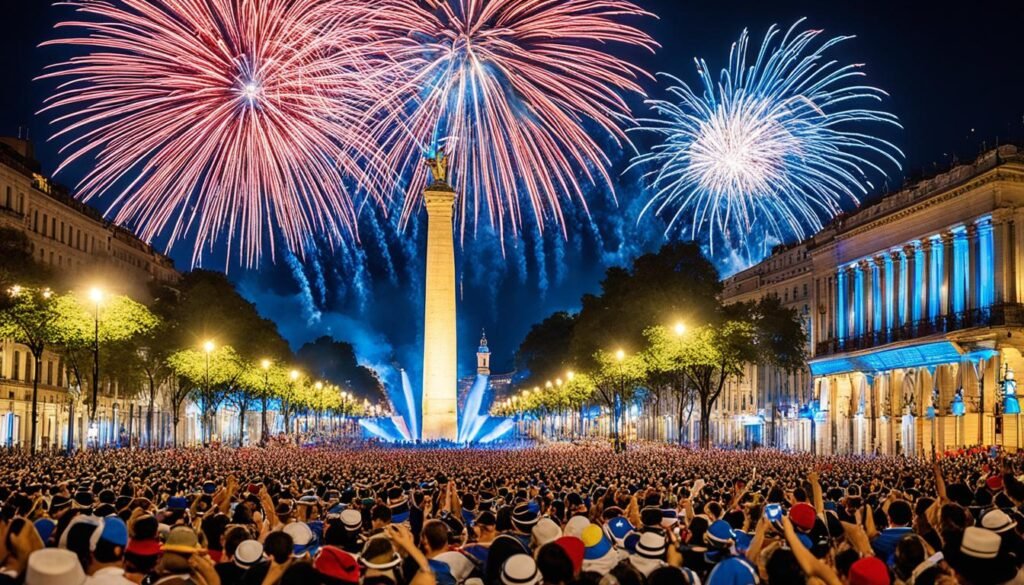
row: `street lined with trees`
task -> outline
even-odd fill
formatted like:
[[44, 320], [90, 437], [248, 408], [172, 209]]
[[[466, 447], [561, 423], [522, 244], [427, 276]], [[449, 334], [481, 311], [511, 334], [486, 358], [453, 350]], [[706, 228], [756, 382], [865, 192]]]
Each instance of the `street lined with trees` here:
[[670, 413], [676, 424], [674, 435], [682, 442], [685, 438], [684, 428], [695, 414], [700, 422], [698, 442], [703, 447], [711, 446], [710, 417], [728, 381], [741, 379], [747, 364], [760, 364], [792, 372], [805, 366], [807, 335], [796, 312], [783, 306], [777, 298], [767, 297], [755, 302], [725, 305], [720, 302], [721, 283], [716, 270], [693, 243], [675, 243], [664, 246], [659, 252], [638, 257], [631, 267], [609, 269], [599, 294], [583, 296], [579, 313], [557, 312], [533, 327], [517, 351], [517, 368], [528, 373], [518, 392], [495, 405], [495, 414], [536, 420], [538, 434], [580, 436], [596, 432], [586, 427], [591, 409], [599, 408], [609, 421], [606, 433], [619, 446], [622, 442], [623, 417], [632, 411], [638, 414], [651, 439], [657, 434], [657, 421]]

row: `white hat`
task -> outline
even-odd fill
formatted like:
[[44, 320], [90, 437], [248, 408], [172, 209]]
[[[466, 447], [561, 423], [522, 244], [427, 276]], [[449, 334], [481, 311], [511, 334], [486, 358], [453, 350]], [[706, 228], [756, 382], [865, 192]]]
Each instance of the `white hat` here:
[[504, 585], [534, 585], [539, 584], [542, 578], [535, 561], [531, 556], [524, 554], [517, 554], [508, 558], [502, 566], [501, 581]]
[[462, 583], [468, 579], [474, 570], [475, 566], [466, 554], [456, 551], [449, 551], [437, 555], [434, 560], [444, 563], [448, 566], [451, 573], [457, 583]]
[[241, 568], [248, 568], [256, 564], [263, 558], [264, 548], [262, 544], [256, 540], [249, 539], [242, 542], [237, 546], [234, 556], [234, 563]]
[[532, 529], [532, 536], [538, 548], [561, 537], [562, 532], [557, 523], [547, 517], [540, 519]]
[[982, 516], [981, 523], [982, 527], [993, 531], [1000, 534], [1016, 527], [1017, 523], [1008, 515], [1003, 511], [999, 509], [993, 509]]
[[991, 530], [970, 526], [965, 529], [961, 545], [961, 552], [966, 555], [978, 559], [993, 559], [997, 557], [1000, 547], [1002, 541], [1000, 536]]
[[582, 534], [583, 530], [591, 523], [585, 516], [579, 515], [575, 515], [569, 519], [565, 526], [564, 533], [567, 536], [573, 536], [579, 538]]
[[345, 509], [340, 515], [340, 519], [345, 529], [349, 531], [360, 531], [362, 527], [363, 521], [361, 513], [359, 511], [352, 509]]
[[83, 585], [87, 579], [76, 554], [66, 549], [47, 548], [35, 551], [29, 556], [25, 584], [30, 585]]

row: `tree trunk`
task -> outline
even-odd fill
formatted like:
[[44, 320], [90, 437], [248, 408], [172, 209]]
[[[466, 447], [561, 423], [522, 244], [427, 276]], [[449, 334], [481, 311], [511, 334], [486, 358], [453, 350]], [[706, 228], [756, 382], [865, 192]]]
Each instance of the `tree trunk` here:
[[683, 418], [684, 406], [684, 396], [682, 392], [680, 392], [678, 398], [678, 405], [677, 434], [678, 432], [677, 440], [678, 444], [682, 445], [684, 441], [683, 436], [684, 422]]
[[147, 412], [147, 426], [146, 430], [147, 436], [147, 446], [151, 449], [154, 445], [153, 424], [155, 405], [155, 386], [154, 381], [151, 376], [149, 379], [149, 400]]
[[172, 433], [172, 447], [177, 448], [178, 444], [178, 434], [177, 434], [179, 422], [180, 422], [179, 416], [176, 413], [173, 418], [172, 425], [173, 428]]
[[709, 407], [702, 398], [701, 410], [700, 431], [700, 445], [701, 449], [709, 449], [711, 444], [710, 437], [710, 405]]
[[238, 443], [239, 448], [244, 447], [244, 441], [247, 410], [247, 400], [244, 400], [240, 406], [239, 418]]
[[41, 357], [42, 351], [37, 353], [33, 351], [34, 364], [33, 385], [32, 393], [31, 416], [30, 448], [29, 449], [30, 454], [34, 455], [36, 451], [38, 416], [38, 389], [39, 377], [41, 373]]
[[261, 430], [261, 444], [266, 444], [268, 440], [268, 422], [267, 418], [268, 402], [268, 397], [262, 397]]
[[73, 398], [69, 400], [68, 413], [67, 447], [67, 452], [70, 453], [74, 450], [74, 415], [75, 417], [74, 408], [74, 401]]

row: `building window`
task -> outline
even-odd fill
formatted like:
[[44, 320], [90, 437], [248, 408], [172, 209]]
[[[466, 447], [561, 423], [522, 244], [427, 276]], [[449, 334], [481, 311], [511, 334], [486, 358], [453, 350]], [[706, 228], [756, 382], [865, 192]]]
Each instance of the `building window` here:
[[65, 243], [65, 224], [62, 220], [60, 226], [60, 239], [61, 243]]
[[20, 380], [20, 352], [17, 350], [15, 350], [13, 355], [12, 368], [12, 380]]
[[0, 379], [5, 379], [4, 366], [5, 351], [2, 349], [0, 349]]
[[24, 194], [19, 194], [18, 201], [18, 213], [24, 215]]
[[35, 210], [33, 216], [33, 231], [37, 233], [38, 233], [39, 229], [39, 214], [38, 210]]
[[47, 374], [46, 381], [47, 385], [53, 385], [53, 361], [47, 361]]
[[47, 235], [47, 231], [46, 233], [48, 222], [48, 216], [45, 212], [43, 215], [42, 222], [42, 235], [45, 236]]
[[51, 229], [50, 234], [51, 238], [55, 239], [56, 241], [57, 237], [57, 220], [55, 217], [51, 219]]
[[12, 187], [7, 185], [6, 190], [5, 207], [12, 208], [13, 203], [12, 192]]

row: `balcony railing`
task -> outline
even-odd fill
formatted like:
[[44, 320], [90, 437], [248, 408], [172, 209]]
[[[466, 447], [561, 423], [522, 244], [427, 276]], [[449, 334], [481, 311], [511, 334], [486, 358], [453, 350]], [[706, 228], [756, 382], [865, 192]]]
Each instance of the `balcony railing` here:
[[1001, 304], [982, 309], [975, 309], [917, 321], [901, 326], [872, 332], [862, 335], [828, 340], [817, 343], [815, 353], [819, 356], [864, 350], [892, 343], [926, 337], [976, 327], [999, 326], [1024, 326], [1024, 305], [1016, 304]]

